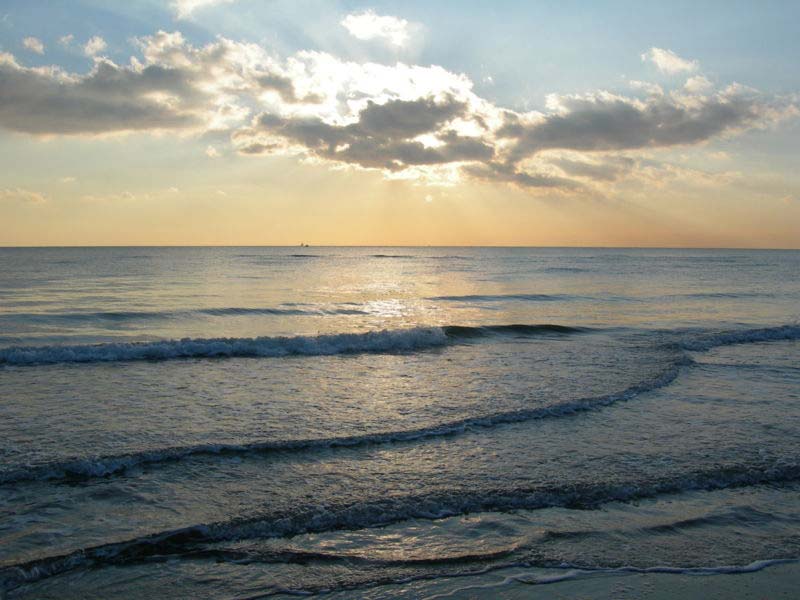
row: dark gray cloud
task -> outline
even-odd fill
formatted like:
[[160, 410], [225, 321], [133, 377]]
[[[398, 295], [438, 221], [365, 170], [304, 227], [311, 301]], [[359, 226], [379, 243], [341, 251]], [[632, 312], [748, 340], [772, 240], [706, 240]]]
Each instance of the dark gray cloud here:
[[[198, 117], [192, 112], [200, 97], [180, 72], [154, 66], [138, 71], [117, 66], [107, 62], [99, 62], [89, 75], [75, 78], [21, 67], [10, 61], [0, 61], [0, 127], [15, 131], [36, 134], [94, 134], [130, 130], [171, 129], [191, 127], [198, 124]], [[175, 103], [160, 102], [151, 96], [158, 91], [177, 99]]]
[[369, 100], [367, 106], [359, 113], [359, 121], [354, 127], [356, 133], [391, 138], [408, 138], [434, 131], [442, 124], [458, 116], [463, 116], [466, 110], [466, 104], [456, 100], [452, 97], [448, 97], [444, 102], [438, 102], [432, 98], [423, 98], [411, 101], [394, 100], [381, 105]]
[[564, 112], [548, 115], [533, 123], [523, 125], [517, 117], [512, 117], [498, 132], [498, 136], [515, 141], [508, 160], [515, 162], [544, 150], [561, 149], [580, 151], [603, 151], [626, 150], [700, 143], [729, 130], [754, 124], [761, 116], [759, 102], [751, 96], [719, 96], [700, 98], [686, 106], [668, 98], [652, 99], [643, 104], [629, 99], [616, 97], [584, 98], [571, 98], [563, 103]]
[[0, 127], [36, 135], [89, 134], [143, 130], [220, 128], [220, 122], [240, 122], [238, 113], [244, 110], [237, 100], [252, 104], [259, 90], [274, 89], [285, 102], [310, 101], [314, 98], [298, 98], [292, 80], [278, 72], [278, 66], [258, 55], [253, 57], [252, 48], [222, 39], [201, 48], [192, 47], [179, 33], [159, 32], [153, 36], [136, 40], [144, 57], [144, 63], [131, 58], [131, 65], [120, 66], [105, 58], [95, 59], [92, 70], [82, 75], [65, 73], [57, 68], [27, 68], [18, 64], [11, 55], [0, 53]]
[[277, 151], [282, 147], [277, 144], [266, 144], [254, 142], [240, 148], [239, 147], [239, 152], [247, 155], [256, 155], [272, 153]]
[[[254, 126], [236, 133], [234, 137], [242, 153], [256, 154], [280, 151], [281, 145], [273, 141], [265, 143], [260, 134], [303, 149], [315, 157], [364, 167], [395, 171], [415, 166], [463, 163], [461, 172], [479, 180], [504, 182], [527, 188], [555, 188], [574, 190], [587, 187], [579, 181], [614, 182], [629, 174], [638, 164], [634, 158], [607, 154], [619, 151], [700, 143], [731, 130], [753, 126], [764, 118], [766, 105], [754, 94], [732, 88], [714, 96], [697, 96], [652, 98], [645, 102], [606, 94], [562, 99], [558, 111], [532, 120], [511, 111], [501, 111], [503, 124], [493, 132], [481, 115], [474, 115], [467, 104], [452, 97], [441, 99], [392, 100], [381, 104], [369, 101], [357, 116], [357, 121], [347, 125], [334, 125], [318, 117], [294, 118], [263, 114], [254, 121]], [[455, 133], [452, 124], [453, 119], [465, 119], [478, 126], [481, 135], [468, 137]], [[532, 172], [526, 161], [541, 153], [539, 164], [556, 166], [564, 176]], [[557, 150], [595, 153], [595, 159], [584, 160], [577, 156], [551, 156]], [[416, 138], [422, 134], [436, 139], [436, 144], [425, 144]]]
[[[258, 141], [259, 133], [281, 138], [294, 145], [300, 145], [316, 157], [339, 162], [395, 171], [411, 166], [432, 165], [466, 161], [489, 161], [494, 155], [494, 147], [482, 138], [462, 136], [444, 126], [453, 119], [464, 115], [467, 108], [464, 103], [449, 97], [444, 100], [425, 98], [411, 101], [395, 100], [380, 104], [371, 101], [359, 113], [357, 122], [340, 126], [329, 124], [318, 118], [293, 118], [264, 114], [256, 118], [253, 128], [234, 134], [234, 139], [240, 141], [240, 151], [246, 154], [272, 152], [276, 146]], [[423, 134], [435, 135], [438, 144], [426, 145], [415, 138]]]
[[197, 102], [205, 98], [205, 94], [200, 93], [196, 87], [197, 76], [187, 70], [159, 65], [149, 65], [138, 70], [122, 67], [106, 60], [98, 60], [93, 70], [85, 77], [77, 80], [74, 87], [86, 95], [99, 96], [107, 98], [136, 97], [157, 92], [169, 94], [185, 103], [190, 102]]
[[275, 91], [285, 103], [297, 103], [301, 102], [316, 103], [321, 101], [320, 97], [312, 94], [303, 96], [298, 95], [294, 83], [290, 77], [275, 73], [268, 73], [254, 77], [256, 84], [262, 89]]

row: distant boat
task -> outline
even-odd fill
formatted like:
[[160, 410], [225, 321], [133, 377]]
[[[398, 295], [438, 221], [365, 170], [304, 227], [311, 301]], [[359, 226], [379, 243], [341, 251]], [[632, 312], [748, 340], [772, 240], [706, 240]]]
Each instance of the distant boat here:
[[305, 243], [301, 243], [300, 246], [301, 247], [305, 248], [309, 247], [309, 245]]

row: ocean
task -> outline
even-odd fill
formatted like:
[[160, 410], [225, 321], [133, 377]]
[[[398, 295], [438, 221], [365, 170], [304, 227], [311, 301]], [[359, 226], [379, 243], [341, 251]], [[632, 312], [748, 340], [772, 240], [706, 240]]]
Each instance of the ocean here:
[[256, 598], [319, 594], [332, 598], [459, 598], [525, 587], [526, 593], [604, 576], [715, 576], [724, 581], [738, 574], [785, 569], [800, 557], [800, 251], [426, 247], [404, 248], [147, 248], [2, 248], [0, 252], [0, 594], [5, 598]]

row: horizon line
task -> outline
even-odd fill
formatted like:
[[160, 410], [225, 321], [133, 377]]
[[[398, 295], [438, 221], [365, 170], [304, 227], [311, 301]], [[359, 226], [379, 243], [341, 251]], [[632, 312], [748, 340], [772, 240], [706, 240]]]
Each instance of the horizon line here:
[[535, 249], [604, 249], [609, 250], [618, 249], [641, 250], [740, 250], [781, 251], [800, 251], [800, 247], [734, 246], [640, 246], [609, 245], [605, 246], [587, 245], [516, 245], [512, 244], [480, 245], [459, 244], [449, 245], [427, 244], [423, 245], [415, 244], [311, 244], [307, 245], [263, 244], [112, 244], [66, 245], [62, 244], [42, 245], [6, 245], [0, 244], [0, 249], [56, 249], [73, 248], [78, 249], [101, 248], [473, 248], [477, 249], [496, 248]]

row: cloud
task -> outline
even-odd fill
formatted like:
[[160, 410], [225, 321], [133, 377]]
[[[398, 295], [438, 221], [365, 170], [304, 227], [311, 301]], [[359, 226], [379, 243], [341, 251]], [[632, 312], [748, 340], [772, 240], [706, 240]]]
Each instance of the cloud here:
[[711, 152], [707, 154], [708, 157], [715, 160], [726, 161], [731, 159], [730, 153], [723, 151], [714, 151], [716, 152]]
[[0, 202], [4, 202], [8, 201], [13, 202], [17, 202], [33, 204], [41, 204], [47, 202], [47, 196], [42, 193], [20, 188], [7, 188], [5, 189], [0, 189]]
[[491, 162], [486, 164], [470, 165], [464, 168], [468, 174], [477, 179], [493, 182], [501, 182], [510, 183], [523, 188], [549, 188], [565, 190], [575, 190], [583, 187], [580, 183], [571, 179], [543, 173], [530, 172], [516, 167], [507, 163]]
[[288, 103], [305, 102], [319, 102], [319, 97], [312, 94], [301, 97], [297, 96], [297, 91], [291, 78], [287, 76], [274, 73], [269, 73], [258, 76], [255, 81], [262, 90], [275, 92], [280, 96], [281, 100]]
[[274, 63], [259, 46], [235, 43], [222, 39], [201, 48], [192, 47], [179, 33], [159, 33], [138, 40], [144, 60], [132, 58], [129, 65], [119, 65], [106, 58], [96, 58], [92, 69], [84, 75], [65, 72], [57, 67], [27, 68], [18, 64], [12, 55], [0, 53], [0, 128], [40, 135], [69, 134], [99, 134], [132, 131], [184, 130], [191, 131], [222, 129], [242, 122], [250, 110], [236, 99], [240, 97], [252, 104], [265, 92], [258, 82], [258, 78], [274, 74], [282, 76]]
[[[462, 136], [445, 125], [465, 114], [466, 105], [452, 97], [441, 100], [430, 97], [411, 101], [393, 100], [380, 105], [370, 101], [358, 114], [358, 121], [345, 125], [332, 125], [318, 118], [289, 118], [263, 114], [256, 119], [251, 129], [238, 132], [233, 138], [240, 142], [239, 151], [245, 154], [271, 153], [292, 145], [301, 147], [317, 158], [372, 168], [386, 169], [391, 171], [400, 170], [410, 166], [431, 165], [463, 161], [488, 160], [492, 158], [494, 151], [491, 145], [476, 137]], [[258, 134], [280, 138], [283, 143], [263, 143]], [[416, 139], [423, 134], [432, 135], [428, 141]]]
[[592, 160], [586, 160], [582, 158], [555, 157], [548, 161], [558, 167], [568, 176], [590, 179], [596, 181], [616, 181], [631, 172], [638, 162], [634, 159], [624, 156], [607, 156]]
[[437, 166], [491, 158], [493, 151], [490, 141], [480, 138], [494, 109], [472, 92], [470, 80], [437, 67], [423, 67], [398, 64], [393, 66], [343, 62], [328, 54], [304, 52], [291, 58], [287, 67], [297, 88], [314, 101], [294, 103], [275, 98], [271, 109], [256, 116], [249, 126], [234, 133], [233, 142], [240, 153], [249, 155], [266, 154], [300, 154], [315, 160], [380, 170], [394, 174], [415, 172], [421, 176]]
[[720, 89], [698, 74], [673, 90], [644, 82], [629, 82], [634, 89], [645, 91], [644, 99], [601, 91], [575, 95], [550, 95], [541, 113], [509, 110], [477, 95], [469, 78], [438, 66], [349, 62], [325, 52], [300, 51], [281, 59], [260, 45], [233, 41], [222, 37], [202, 46], [193, 46], [179, 32], [160, 32], [134, 40], [139, 53], [123, 65], [98, 56], [86, 73], [69, 73], [56, 66], [31, 68], [20, 65], [12, 55], [0, 53], [0, 128], [41, 136], [171, 131], [203, 139], [208, 158], [218, 157], [220, 144], [230, 143], [239, 154], [249, 156], [285, 155], [338, 168], [377, 170], [388, 178], [449, 185], [464, 179], [507, 183], [521, 188], [569, 192], [594, 192], [647, 172], [652, 179], [668, 177], [666, 168], [657, 169], [644, 159], [659, 149], [698, 145], [718, 137], [767, 126], [798, 113], [796, 97], [772, 97], [737, 84]]
[[44, 44], [38, 38], [34, 37], [27, 37], [23, 39], [23, 45], [26, 49], [30, 51], [38, 54], [43, 55], [45, 50]]
[[713, 89], [713, 84], [705, 77], [701, 75], [697, 75], [688, 79], [684, 85], [684, 89], [691, 94], [703, 94]]
[[177, 19], [186, 19], [190, 17], [194, 11], [202, 8], [219, 4], [226, 4], [234, 2], [236, 0], [176, 0], [171, 4]]
[[643, 101], [603, 92], [594, 94], [558, 97], [554, 112], [547, 115], [537, 115], [525, 123], [514, 114], [497, 134], [513, 143], [508, 157], [515, 162], [544, 150], [561, 149], [590, 152], [665, 147], [700, 143], [720, 134], [754, 126], [774, 118], [777, 107], [772, 107], [760, 96], [735, 86], [730, 87], [709, 97], [685, 97], [678, 95], [663, 97], [651, 97]]
[[653, 47], [641, 55], [642, 61], [649, 61], [655, 64], [658, 69], [664, 73], [669, 74], [675, 74], [683, 72], [691, 72], [696, 70], [699, 66], [698, 61], [684, 59], [680, 57], [671, 50]]
[[84, 53], [86, 56], [93, 57], [99, 54], [104, 51], [107, 47], [107, 43], [102, 37], [98, 36], [94, 36], [89, 39], [83, 48]]
[[72, 34], [67, 34], [59, 38], [59, 42], [61, 45], [66, 47], [70, 45], [74, 40], [74, 35]]
[[407, 20], [392, 16], [381, 16], [369, 10], [361, 13], [349, 14], [341, 21], [341, 25], [345, 27], [352, 36], [358, 39], [366, 41], [373, 40], [379, 40], [398, 48], [406, 45], [411, 38], [410, 25]]
[[664, 92], [663, 88], [659, 85], [654, 83], [641, 81], [637, 80], [630, 80], [629, 84], [631, 88], [636, 90], [640, 90], [650, 95], [663, 96]]
[[196, 123], [198, 118], [184, 102], [172, 103], [160, 101], [151, 95], [156, 92], [171, 93], [186, 86], [185, 81], [156, 66], [140, 69], [120, 67], [109, 61], [99, 60], [90, 73], [84, 76], [74, 76], [55, 70], [25, 68], [19, 65], [8, 55], [0, 55], [0, 126], [13, 131], [42, 135], [63, 134], [94, 134], [123, 131], [186, 128]]
[[75, 183], [77, 180], [77, 178], [73, 176], [67, 176], [59, 178], [59, 182], [64, 184]]
[[[124, 202], [132, 202], [140, 199], [138, 196], [127, 190], [120, 193], [114, 193], [102, 195], [85, 195], [81, 197], [81, 201], [89, 203], [101, 203]], [[150, 199], [150, 194], [146, 194], [141, 199]]]

